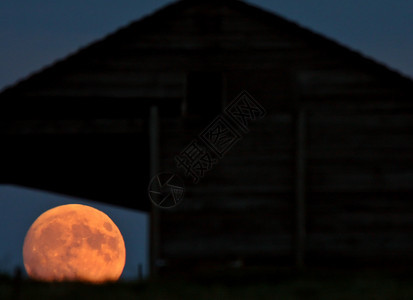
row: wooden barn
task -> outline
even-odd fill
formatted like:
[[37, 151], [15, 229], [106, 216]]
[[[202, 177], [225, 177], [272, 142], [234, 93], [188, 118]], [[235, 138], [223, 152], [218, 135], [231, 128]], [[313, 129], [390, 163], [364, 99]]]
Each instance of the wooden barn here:
[[[0, 182], [38, 188], [151, 212], [151, 265], [154, 272], [160, 268], [172, 270], [193, 269], [209, 266], [284, 266], [362, 264], [379, 266], [396, 264], [413, 265], [413, 81], [379, 63], [281, 17], [240, 1], [230, 0], [182, 1], [174, 3], [138, 21], [131, 24], [28, 77], [0, 93], [1, 115], [2, 164]], [[236, 142], [196, 184], [177, 164], [176, 158], [193, 140], [198, 139], [216, 117], [225, 115], [223, 109], [244, 90], [267, 112], [238, 133]], [[177, 207], [162, 210], [151, 204], [148, 194], [148, 186], [152, 176], [160, 171], [180, 172], [185, 184], [184, 199]]]

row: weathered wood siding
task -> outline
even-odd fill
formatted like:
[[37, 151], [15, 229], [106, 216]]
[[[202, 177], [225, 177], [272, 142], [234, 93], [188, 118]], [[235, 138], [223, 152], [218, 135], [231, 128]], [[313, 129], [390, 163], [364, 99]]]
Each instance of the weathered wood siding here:
[[335, 259], [336, 263], [353, 259], [357, 261], [411, 261], [413, 245], [413, 129], [413, 111], [400, 112], [382, 111], [384, 112], [342, 113], [325, 114], [321, 113], [312, 113], [309, 120], [308, 189], [308, 250], [311, 257], [320, 260], [328, 258]]
[[[161, 224], [162, 257], [173, 262], [177, 260], [186, 261], [199, 258], [222, 260], [235, 259], [239, 256], [245, 259], [262, 259], [261, 254], [266, 257], [290, 259], [292, 243], [293, 221], [293, 163], [292, 117], [288, 114], [272, 114], [251, 128], [251, 132], [245, 135], [225, 156], [197, 185], [191, 184], [191, 178], [185, 178], [187, 185], [184, 202], [177, 207], [162, 213]], [[182, 122], [170, 120], [163, 123], [162, 131], [163, 169], [176, 169], [173, 156], [181, 152], [187, 144], [199, 134], [202, 128], [194, 128], [190, 130], [183, 130]], [[273, 130], [277, 131], [277, 135], [272, 135]]]

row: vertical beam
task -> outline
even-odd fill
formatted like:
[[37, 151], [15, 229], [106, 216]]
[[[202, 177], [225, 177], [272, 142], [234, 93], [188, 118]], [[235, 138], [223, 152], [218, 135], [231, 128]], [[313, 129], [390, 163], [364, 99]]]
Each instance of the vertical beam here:
[[[151, 106], [149, 114], [149, 133], [150, 167], [150, 180], [154, 176], [159, 172], [159, 115], [157, 106]], [[160, 231], [159, 208], [151, 202], [150, 225], [150, 273], [151, 277], [156, 276], [157, 274], [157, 263], [160, 257]]]
[[307, 124], [306, 119], [306, 113], [304, 109], [300, 108], [297, 113], [295, 123], [295, 134], [296, 146], [295, 159], [296, 163], [295, 192], [295, 222], [296, 220], [295, 229], [295, 263], [297, 268], [301, 268], [304, 266], [305, 252], [306, 227], [305, 200], [305, 190], [306, 184], [305, 180], [306, 166], [306, 128]]

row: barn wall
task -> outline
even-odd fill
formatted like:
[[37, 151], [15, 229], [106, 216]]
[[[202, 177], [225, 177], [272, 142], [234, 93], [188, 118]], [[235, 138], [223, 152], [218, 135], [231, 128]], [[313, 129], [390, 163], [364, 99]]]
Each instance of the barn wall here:
[[411, 200], [413, 195], [413, 111], [399, 112], [383, 111], [381, 112], [343, 113], [326, 114], [314, 112], [310, 114], [308, 125], [309, 130], [307, 167], [308, 173], [308, 192], [307, 196], [308, 218], [308, 238], [307, 242], [309, 257], [317, 262], [330, 258], [336, 262], [352, 260], [359, 262], [390, 262], [400, 260], [411, 261], [413, 245], [413, 204]]
[[[191, 183], [191, 178], [185, 177], [186, 189], [184, 202], [177, 207], [167, 211], [162, 211], [161, 223], [162, 257], [167, 259], [170, 263], [188, 261], [200, 259], [220, 261], [226, 261], [239, 258], [250, 260], [260, 260], [262, 255], [275, 258], [290, 259], [293, 240], [293, 221], [290, 217], [293, 213], [293, 162], [292, 117], [288, 114], [271, 114], [262, 122], [253, 127], [250, 132], [229, 151], [222, 160], [195, 185]], [[163, 170], [176, 169], [173, 156], [181, 152], [187, 144], [201, 132], [201, 127], [182, 135], [182, 123], [171, 120], [162, 124]], [[277, 130], [277, 136], [272, 135], [273, 130]]]
[[[413, 167], [410, 161], [413, 140], [412, 133], [412, 104], [408, 94], [397, 88], [393, 82], [360, 66], [348, 64], [346, 60], [315, 47], [310, 43], [288, 36], [280, 29], [269, 29], [230, 12], [227, 17], [224, 21], [225, 35], [219, 40], [220, 46], [228, 52], [213, 52], [203, 61], [189, 54], [188, 61], [193, 69], [223, 70], [226, 86], [227, 103], [244, 88], [266, 107], [268, 115], [255, 126], [198, 185], [187, 187], [184, 203], [170, 211], [163, 212], [161, 222], [162, 258], [171, 266], [177, 265], [214, 263], [227, 264], [240, 258], [245, 264], [293, 265], [296, 242], [296, 192], [295, 188], [296, 164], [295, 115], [300, 108], [307, 113], [305, 175], [305, 224], [304, 257], [307, 264], [316, 264], [344, 262], [369, 263], [384, 259], [393, 262], [413, 249], [410, 223], [412, 208], [408, 201], [412, 194]], [[202, 131], [202, 127], [193, 127], [190, 131], [179, 121], [168, 121], [163, 124], [163, 169], [175, 169], [173, 156]], [[187, 19], [186, 30], [179, 28], [180, 32], [188, 33], [195, 27]], [[244, 36], [234, 35], [235, 30], [243, 32]], [[195, 43], [190, 46], [195, 49], [202, 46]]]
[[[308, 105], [303, 104], [307, 115], [306, 123], [305, 192], [305, 264], [348, 264], [405, 263], [410, 260], [413, 247], [412, 208], [413, 156], [413, 111], [362, 108], [355, 110], [354, 106], [340, 107], [321, 106], [321, 109], [308, 109]], [[174, 209], [162, 212], [161, 227], [162, 250], [161, 257], [172, 266], [206, 261], [226, 264], [235, 259], [242, 259], [245, 264], [268, 263], [277, 265], [294, 264], [295, 238], [296, 234], [295, 221], [296, 212], [295, 199], [295, 151], [294, 112], [282, 111], [269, 114], [252, 127], [251, 131], [196, 185], [188, 184], [184, 202]], [[169, 120], [163, 122], [162, 131], [162, 169], [177, 169], [172, 156], [177, 154], [202, 131], [201, 127], [188, 128], [183, 121]], [[320, 101], [303, 97], [300, 101]]]

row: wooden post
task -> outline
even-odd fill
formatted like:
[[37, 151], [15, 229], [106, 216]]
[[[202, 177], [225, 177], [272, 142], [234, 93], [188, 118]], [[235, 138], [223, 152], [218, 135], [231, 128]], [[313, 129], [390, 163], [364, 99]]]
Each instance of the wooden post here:
[[295, 124], [296, 133], [295, 137], [296, 141], [296, 154], [295, 158], [296, 164], [295, 191], [295, 222], [296, 220], [295, 229], [295, 261], [296, 267], [301, 269], [304, 265], [305, 253], [306, 225], [305, 204], [305, 194], [306, 152], [306, 113], [304, 109], [299, 109], [296, 118]]
[[[150, 109], [149, 118], [149, 130], [150, 164], [150, 180], [154, 176], [159, 172], [159, 122], [158, 107], [153, 105]], [[151, 277], [157, 276], [157, 264], [160, 257], [160, 239], [159, 208], [152, 203], [150, 217], [150, 273]]]
[[13, 282], [13, 286], [12, 299], [21, 299], [21, 295], [22, 277], [22, 270], [18, 265], [15, 269], [14, 273]]

